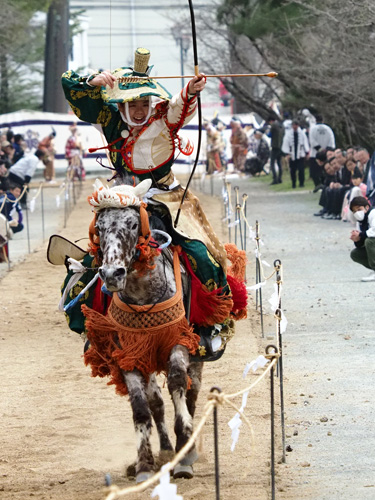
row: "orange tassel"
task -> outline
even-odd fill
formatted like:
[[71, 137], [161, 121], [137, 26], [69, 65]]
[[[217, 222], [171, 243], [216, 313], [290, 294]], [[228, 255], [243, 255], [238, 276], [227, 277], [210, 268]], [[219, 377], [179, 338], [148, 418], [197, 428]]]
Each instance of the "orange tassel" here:
[[147, 329], [135, 331], [127, 329], [125, 325], [121, 327], [111, 322], [110, 318], [99, 313], [83, 305], [82, 310], [86, 318], [87, 337], [90, 341], [91, 345], [84, 355], [85, 365], [91, 364], [92, 376], [111, 376], [108, 385], [115, 385], [117, 394], [125, 395], [128, 393], [127, 388], [122, 376], [122, 370], [131, 371], [137, 368], [148, 381], [150, 373], [168, 373], [168, 359], [172, 348], [176, 345], [182, 345], [188, 348], [190, 354], [194, 354], [198, 348], [200, 337], [193, 332], [193, 328], [189, 325], [185, 317], [172, 325], [161, 325], [157, 330], [150, 333]]
[[228, 243], [224, 245], [228, 258], [232, 264], [228, 269], [227, 272], [228, 275], [232, 276], [238, 280], [243, 281], [245, 278], [245, 274], [247, 261], [246, 252], [243, 250], [239, 250], [236, 245], [231, 243]]

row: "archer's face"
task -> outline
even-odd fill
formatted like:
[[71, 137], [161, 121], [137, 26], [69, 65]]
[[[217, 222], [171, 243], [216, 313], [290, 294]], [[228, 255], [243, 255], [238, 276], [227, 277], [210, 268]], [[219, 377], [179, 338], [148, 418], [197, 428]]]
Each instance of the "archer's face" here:
[[147, 116], [149, 109], [149, 100], [144, 100], [140, 99], [140, 100], [133, 101], [129, 103], [129, 114], [132, 121], [139, 124], [143, 123]]
[[[149, 98], [145, 99], [140, 99], [132, 101], [128, 103], [129, 115], [131, 121], [135, 123], [143, 124], [143, 123], [147, 117], [149, 110]], [[119, 110], [124, 113], [125, 111], [125, 103], [120, 103], [122, 104], [118, 104]]]

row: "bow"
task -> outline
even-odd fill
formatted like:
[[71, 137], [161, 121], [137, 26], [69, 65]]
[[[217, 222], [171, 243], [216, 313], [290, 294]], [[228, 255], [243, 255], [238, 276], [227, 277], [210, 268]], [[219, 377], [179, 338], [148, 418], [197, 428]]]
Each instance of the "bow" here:
[[[196, 167], [198, 163], [201, 145], [202, 131], [202, 114], [200, 92], [196, 94], [197, 98], [198, 118], [198, 139], [196, 156], [193, 168], [188, 181], [183, 195], [181, 201], [174, 223], [174, 226], [176, 229], [181, 211], [189, 186], [194, 174]], [[194, 58], [194, 72], [197, 77], [199, 73], [198, 54], [197, 47], [196, 33], [195, 18], [192, 0], [188, 0], [190, 13], [192, 33], [193, 50]]]

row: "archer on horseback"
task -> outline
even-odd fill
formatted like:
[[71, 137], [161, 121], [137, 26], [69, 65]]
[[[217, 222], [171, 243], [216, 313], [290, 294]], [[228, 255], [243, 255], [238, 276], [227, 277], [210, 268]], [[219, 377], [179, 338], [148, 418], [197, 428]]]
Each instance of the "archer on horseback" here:
[[[120, 68], [112, 72], [105, 71], [88, 76], [80, 76], [70, 70], [62, 75], [62, 83], [65, 95], [74, 113], [80, 119], [100, 126], [108, 143], [106, 147], [89, 150], [107, 149], [116, 174], [120, 177], [127, 172], [138, 180], [152, 179], [152, 187], [146, 195], [149, 211], [160, 218], [173, 238], [173, 243], [182, 247], [182, 258], [192, 279], [192, 293], [190, 321], [199, 327], [201, 336], [210, 338], [214, 329], [219, 325], [229, 339], [233, 333], [233, 319], [245, 318], [247, 293], [243, 283], [243, 276], [227, 276], [227, 251], [215, 234], [202, 209], [198, 199], [188, 190], [182, 206], [179, 228], [175, 229], [173, 225], [184, 191], [171, 169], [178, 151], [189, 156], [193, 151], [193, 145], [179, 136], [180, 129], [192, 119], [196, 110], [196, 94], [205, 88], [205, 74], [199, 74], [192, 79], [179, 94], [172, 97], [160, 83], [148, 76], [153, 66], [148, 66], [150, 51], [140, 48], [135, 51], [134, 67]], [[213, 353], [209, 342], [200, 352], [203, 361], [209, 359], [207, 349]], [[230, 248], [232, 260], [245, 260], [245, 256]], [[217, 359], [217, 353], [211, 359]]]

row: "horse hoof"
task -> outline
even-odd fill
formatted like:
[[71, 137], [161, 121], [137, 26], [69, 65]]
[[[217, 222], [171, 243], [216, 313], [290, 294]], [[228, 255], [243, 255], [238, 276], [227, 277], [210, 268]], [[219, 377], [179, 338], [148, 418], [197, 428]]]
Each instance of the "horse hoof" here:
[[153, 472], [141, 472], [136, 475], [136, 484], [141, 483], [147, 480], [153, 476], [154, 475]]
[[192, 465], [198, 460], [199, 456], [195, 448], [193, 448], [180, 462], [181, 465]]
[[126, 468], [126, 477], [130, 478], [134, 478], [136, 475], [136, 464], [135, 462], [131, 464]]
[[193, 469], [191, 465], [181, 465], [180, 463], [175, 466], [173, 474], [174, 479], [184, 478], [186, 479], [190, 479], [194, 477]]

